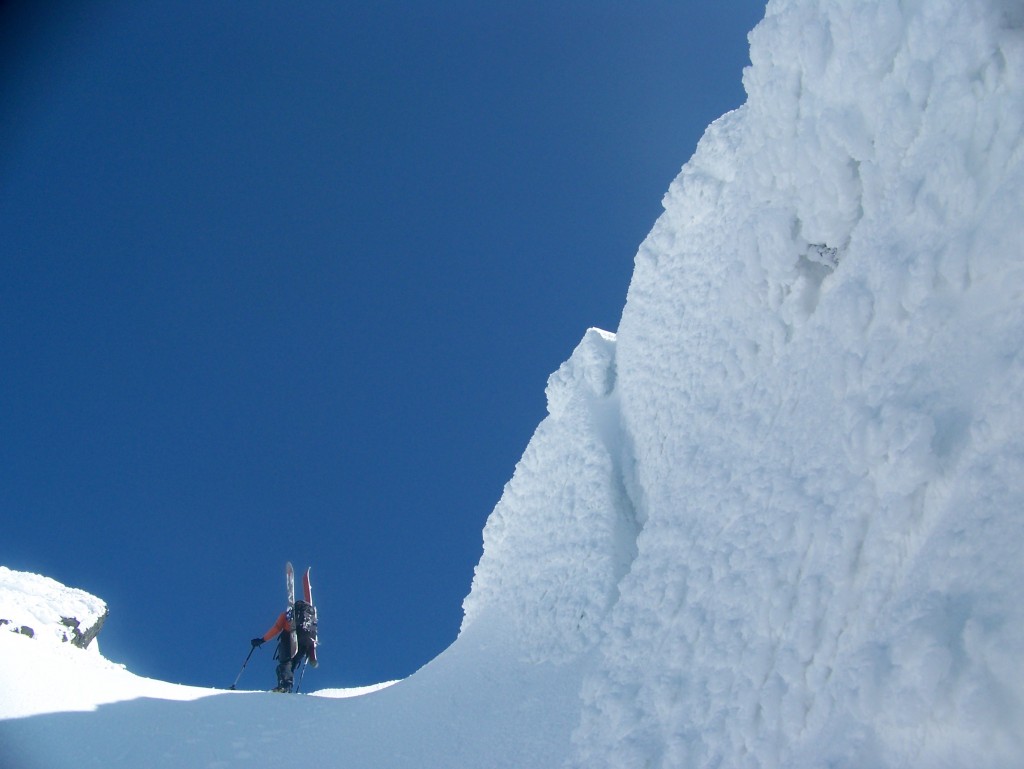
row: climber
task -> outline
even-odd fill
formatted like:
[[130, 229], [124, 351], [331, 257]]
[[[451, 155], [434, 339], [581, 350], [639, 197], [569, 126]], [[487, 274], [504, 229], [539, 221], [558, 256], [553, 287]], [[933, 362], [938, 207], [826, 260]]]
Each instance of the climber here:
[[274, 658], [279, 661], [277, 668], [278, 685], [271, 691], [278, 692], [292, 692], [294, 670], [307, 658], [314, 669], [318, 664], [316, 655], [317, 633], [317, 620], [315, 607], [303, 600], [297, 600], [292, 608], [281, 613], [272, 627], [261, 637], [253, 638], [251, 642], [253, 647], [257, 647], [277, 636], [278, 643]]

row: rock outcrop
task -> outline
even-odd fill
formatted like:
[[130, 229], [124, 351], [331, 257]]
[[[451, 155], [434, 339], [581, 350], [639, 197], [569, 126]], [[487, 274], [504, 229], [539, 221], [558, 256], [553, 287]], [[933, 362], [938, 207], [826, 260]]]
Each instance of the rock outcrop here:
[[65, 643], [84, 649], [88, 648], [102, 628], [108, 613], [108, 608], [102, 600], [83, 590], [68, 587], [50, 578], [30, 573], [16, 571], [0, 566], [0, 628], [25, 635], [44, 642]]

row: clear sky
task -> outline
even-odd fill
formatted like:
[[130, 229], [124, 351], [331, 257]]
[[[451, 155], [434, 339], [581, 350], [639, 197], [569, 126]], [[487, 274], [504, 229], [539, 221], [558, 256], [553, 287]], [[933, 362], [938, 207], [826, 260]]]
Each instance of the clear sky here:
[[[112, 613], [99, 641], [105, 655], [144, 675], [200, 685], [229, 686], [250, 646], [284, 607], [283, 564], [313, 565], [314, 595], [321, 613], [321, 665], [310, 687], [360, 685], [409, 675], [455, 640], [488, 516], [545, 410], [544, 383], [591, 325], [616, 330], [638, 246], [660, 212], [660, 199], [710, 121], [744, 102], [740, 73], [748, 62], [746, 35], [764, 13], [759, 0], [683, 2], [229, 2], [5, 3], [0, 16], [0, 564], [47, 575], [105, 598]], [[273, 686], [271, 651], [254, 655], [240, 686]]]

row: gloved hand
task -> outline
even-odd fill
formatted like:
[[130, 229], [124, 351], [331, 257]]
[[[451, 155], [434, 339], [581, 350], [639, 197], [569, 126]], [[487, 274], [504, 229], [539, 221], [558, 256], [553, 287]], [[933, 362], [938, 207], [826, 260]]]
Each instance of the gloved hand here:
[[264, 643], [264, 639], [261, 637], [251, 639], [251, 645], [256, 648], [260, 647]]

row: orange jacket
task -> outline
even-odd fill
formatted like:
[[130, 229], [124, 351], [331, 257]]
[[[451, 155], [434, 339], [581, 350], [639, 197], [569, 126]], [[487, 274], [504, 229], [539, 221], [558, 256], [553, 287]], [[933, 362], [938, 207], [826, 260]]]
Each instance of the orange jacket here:
[[264, 642], [269, 641], [282, 632], [293, 630], [287, 618], [287, 613], [283, 611], [279, 616], [274, 624], [263, 636]]

